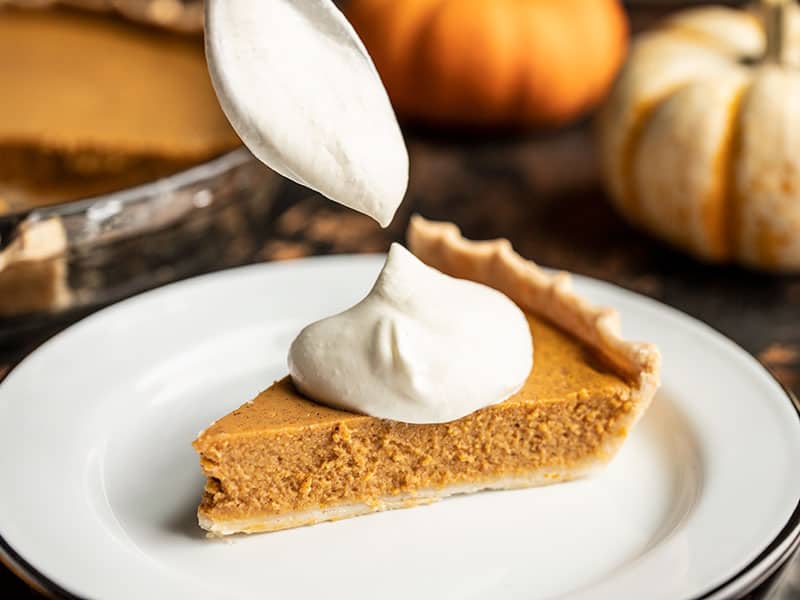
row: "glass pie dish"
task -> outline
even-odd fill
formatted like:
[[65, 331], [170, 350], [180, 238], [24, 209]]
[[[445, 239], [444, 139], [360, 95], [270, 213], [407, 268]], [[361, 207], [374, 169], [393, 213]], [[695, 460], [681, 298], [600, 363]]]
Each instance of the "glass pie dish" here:
[[21, 334], [76, 317], [90, 309], [177, 279], [247, 262], [267, 232], [271, 209], [281, 178], [258, 162], [247, 150], [240, 148], [166, 178], [100, 196], [0, 216], [0, 346]]

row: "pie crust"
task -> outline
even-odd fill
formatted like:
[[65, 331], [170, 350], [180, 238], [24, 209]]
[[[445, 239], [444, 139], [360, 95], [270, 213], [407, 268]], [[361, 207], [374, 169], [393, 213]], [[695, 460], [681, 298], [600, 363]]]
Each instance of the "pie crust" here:
[[614, 308], [593, 306], [572, 291], [571, 276], [566, 272], [551, 274], [516, 253], [508, 240], [472, 241], [463, 238], [458, 227], [451, 223], [429, 221], [416, 214], [411, 220], [407, 235], [409, 249], [425, 263], [451, 276], [479, 282], [503, 292], [525, 311], [544, 317], [601, 354], [633, 382], [638, 410], [631, 414], [631, 425], [640, 417], [649, 404], [660, 382], [660, 353], [653, 344], [622, 339], [619, 313]]

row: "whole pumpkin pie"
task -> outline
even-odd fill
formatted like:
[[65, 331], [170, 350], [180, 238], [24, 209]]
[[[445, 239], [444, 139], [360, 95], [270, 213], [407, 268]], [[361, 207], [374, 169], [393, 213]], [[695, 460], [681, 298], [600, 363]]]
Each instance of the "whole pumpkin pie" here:
[[[355, 414], [323, 406], [299, 394], [288, 377], [277, 382], [250, 401], [210, 426], [193, 442], [208, 481], [198, 511], [199, 525], [214, 535], [278, 530], [382, 510], [427, 503], [455, 494], [543, 485], [582, 477], [602, 466], [612, 457], [652, 399], [659, 384], [660, 353], [652, 344], [625, 341], [619, 335], [619, 316], [613, 309], [595, 308], [571, 292], [568, 274], [550, 275], [514, 253], [508, 241], [471, 242], [463, 239], [455, 226], [413, 218], [408, 233], [409, 249], [425, 262], [446, 274], [483, 283], [502, 291], [524, 310], [535, 345], [535, 363], [522, 389], [508, 399], [446, 424], [412, 424]], [[452, 361], [469, 349], [453, 348]]]

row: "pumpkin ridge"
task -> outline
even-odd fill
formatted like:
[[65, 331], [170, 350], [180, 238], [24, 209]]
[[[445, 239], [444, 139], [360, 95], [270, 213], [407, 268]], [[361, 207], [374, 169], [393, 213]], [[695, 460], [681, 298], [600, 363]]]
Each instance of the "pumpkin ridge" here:
[[[607, 12], [606, 21], [603, 28], [606, 34], [604, 42], [613, 39], [612, 43], [608, 44], [609, 49], [607, 53], [609, 63], [614, 65], [610, 72], [618, 73], [629, 51], [630, 24], [626, 13], [621, 4], [614, 2], [605, 2]], [[602, 100], [608, 93], [614, 82], [615, 77], [609, 77], [602, 69], [598, 69], [595, 62], [588, 77], [592, 80], [592, 84], [585, 91], [578, 112], [585, 113]]]
[[[515, 65], [513, 48], [508, 40], [508, 36], [514, 36], [518, 28], [512, 14], [501, 5], [474, 0], [465, 6], [466, 0], [445, 0], [429, 17], [428, 23], [421, 31], [417, 54], [428, 57], [417, 64], [420, 73], [427, 75], [432, 102], [428, 108], [436, 119], [443, 121], [449, 119], [460, 125], [484, 122], [492, 122], [502, 118], [512, 100], [515, 80], [511, 67]], [[459, 28], [452, 27], [456, 15], [473, 8], [472, 16], [466, 19]], [[467, 48], [457, 42], [462, 36], [470, 41]], [[488, 35], [485, 23], [492, 23], [491, 29], [495, 35]], [[492, 57], [489, 65], [485, 64], [487, 55]], [[472, 52], [476, 48], [482, 48], [480, 52]]]
[[636, 191], [635, 172], [634, 165], [642, 137], [645, 130], [659, 105], [666, 101], [673, 95], [694, 82], [690, 80], [677, 84], [651, 99], [640, 104], [626, 137], [622, 145], [620, 167], [620, 172], [622, 183], [622, 196], [619, 200], [623, 207], [623, 214], [632, 224], [641, 225], [641, 200]]
[[732, 259], [735, 255], [735, 250], [738, 246], [740, 222], [740, 210], [742, 199], [736, 184], [736, 168], [742, 149], [742, 108], [745, 98], [752, 87], [753, 82], [751, 80], [744, 84], [731, 103], [730, 110], [730, 120], [726, 137], [722, 144], [719, 159], [722, 169], [722, 176], [719, 180], [722, 187], [721, 196], [723, 204], [722, 209], [725, 216], [723, 223], [722, 251], [721, 256], [726, 259]]
[[[433, 24], [450, 0], [433, 0], [428, 6], [421, 10], [409, 36], [413, 47], [405, 58], [405, 65], [399, 68], [403, 75], [404, 83], [403, 88], [407, 101], [401, 110], [406, 111], [410, 120], [424, 120], [424, 115], [436, 101], [432, 96], [432, 92], [435, 87], [426, 79], [427, 75], [423, 67], [426, 63], [424, 38], [429, 33]], [[416, 74], [417, 81], [412, 81], [411, 74]]]
[[[542, 74], [542, 57], [535, 52], [537, 44], [548, 35], [558, 37], [553, 31], [561, 33], [562, 26], [554, 28], [549, 21], [558, 15], [558, 7], [554, 11], [552, 6], [542, 6], [538, 3], [521, 3], [519, 9], [528, 11], [527, 18], [520, 18], [521, 26], [517, 32], [521, 44], [534, 41], [533, 47], [527, 49], [517, 64], [517, 70], [519, 74], [511, 101], [511, 105], [516, 112], [525, 106], [534, 106], [539, 116], [534, 121], [541, 119], [546, 122], [548, 119], [559, 120], [552, 117], [553, 108], [550, 104], [551, 99], [539, 93], [535, 89], [537, 85], [541, 86], [546, 81], [549, 87], [552, 83], [546, 73]], [[550, 54], [547, 58], [546, 63], [558, 63], [561, 58], [560, 53], [562, 48], [550, 47]], [[543, 14], [545, 18], [545, 25], [541, 22]], [[545, 120], [542, 115], [549, 115]]]
[[443, 116], [438, 114], [441, 99], [436, 96], [438, 86], [432, 84], [432, 80], [436, 79], [436, 74], [431, 71], [427, 55], [427, 47], [432, 43], [433, 31], [442, 14], [452, 0], [438, 0], [426, 11], [414, 33], [413, 37], [415, 41], [414, 46], [407, 59], [407, 68], [410, 72], [418, 74], [421, 84], [417, 88], [425, 91], [424, 99], [416, 104], [416, 111], [412, 110], [412, 118], [426, 120], [423, 116], [427, 110], [437, 113], [437, 119]]

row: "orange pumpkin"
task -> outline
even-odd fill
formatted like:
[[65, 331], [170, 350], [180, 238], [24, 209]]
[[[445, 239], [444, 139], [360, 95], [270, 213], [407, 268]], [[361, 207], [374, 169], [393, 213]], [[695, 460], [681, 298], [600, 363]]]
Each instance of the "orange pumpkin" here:
[[618, 0], [351, 0], [343, 7], [346, 14], [369, 50], [397, 111], [402, 118], [442, 125], [494, 126], [558, 125], [575, 119], [602, 99], [627, 51], [628, 29], [625, 14]]

